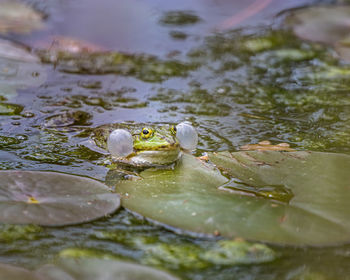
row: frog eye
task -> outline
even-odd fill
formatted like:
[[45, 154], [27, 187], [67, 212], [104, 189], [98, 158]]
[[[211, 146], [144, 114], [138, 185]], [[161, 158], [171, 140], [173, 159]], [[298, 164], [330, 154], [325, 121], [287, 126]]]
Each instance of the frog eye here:
[[141, 133], [141, 137], [145, 139], [147, 139], [153, 136], [154, 131], [152, 129], [148, 128], [143, 128]]
[[113, 131], [112, 131], [109, 136], [107, 142], [107, 147], [111, 155], [118, 157], [124, 157], [130, 155], [133, 151], [133, 139], [131, 134], [127, 131], [123, 129], [117, 129]]
[[176, 135], [177, 130], [176, 126], [172, 125], [170, 128], [170, 132], [174, 135]]
[[194, 150], [196, 147], [198, 143], [198, 134], [195, 128], [188, 122], [182, 122], [176, 126], [176, 137], [178, 140], [182, 148], [188, 150]]

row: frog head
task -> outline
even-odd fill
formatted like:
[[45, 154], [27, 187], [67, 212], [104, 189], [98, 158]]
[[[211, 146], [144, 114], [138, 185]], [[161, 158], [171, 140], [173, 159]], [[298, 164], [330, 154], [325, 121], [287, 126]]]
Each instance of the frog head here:
[[198, 138], [197, 133], [193, 127], [188, 123], [181, 123], [176, 126], [160, 126], [156, 127], [142, 126], [142, 128], [135, 128], [130, 131], [122, 128], [116, 129], [110, 132], [107, 141], [107, 148], [115, 161], [140, 166], [168, 165], [179, 159], [182, 153], [182, 150], [193, 150], [197, 144]]

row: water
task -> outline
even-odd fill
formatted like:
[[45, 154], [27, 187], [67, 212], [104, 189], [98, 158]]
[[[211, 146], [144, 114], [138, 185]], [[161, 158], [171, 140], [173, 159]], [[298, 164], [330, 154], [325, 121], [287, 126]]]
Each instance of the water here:
[[[11, 105], [0, 107], [6, 114], [0, 116], [1, 169], [51, 170], [86, 176], [103, 181], [108, 170], [100, 165], [101, 155], [89, 151], [77, 145], [85, 139], [77, 136], [85, 127], [93, 127], [107, 123], [126, 121], [175, 124], [188, 119], [197, 127], [199, 134], [198, 156], [205, 151], [237, 150], [241, 146], [265, 140], [275, 143], [286, 142], [296, 149], [349, 153], [349, 115], [350, 93], [349, 66], [341, 63], [327, 47], [301, 41], [282, 26], [283, 16], [277, 14], [288, 9], [316, 3], [318, 1], [273, 1], [250, 17], [244, 18], [229, 27], [228, 19], [255, 2], [227, 1], [178, 1], [173, 3], [162, 1], [128, 1], [124, 3], [113, 1], [29, 1], [47, 15], [46, 29], [27, 35], [6, 34], [7, 37], [34, 47], [42, 45], [53, 35], [62, 35], [82, 39], [106, 49], [121, 51], [131, 55], [132, 71], [109, 71], [105, 74], [90, 74], [77, 62], [73, 71], [68, 71], [69, 59], [58, 61], [56, 68], [51, 64], [43, 65], [48, 77], [41, 87], [21, 88], [15, 94], [3, 96], [4, 102]], [[127, 259], [142, 261], [143, 250], [134, 250], [125, 240], [117, 242], [96, 237], [99, 231], [122, 232], [131, 239], [137, 234], [157, 236], [159, 243], [178, 244], [198, 244], [202, 246], [215, 240], [183, 236], [138, 219], [126, 210], [120, 210], [113, 217], [82, 225], [59, 228], [44, 228], [30, 239], [3, 241], [0, 252], [0, 261], [32, 268], [55, 258], [56, 254], [67, 248], [94, 249]], [[350, 274], [348, 244], [329, 248], [296, 248], [273, 246], [279, 255], [277, 261], [259, 265], [214, 266], [203, 269], [176, 268], [163, 262], [160, 266], [186, 279], [348, 279]], [[44, 126], [49, 119], [60, 114], [78, 110], [90, 114], [86, 119], [61, 126]], [[143, 65], [144, 54], [154, 55], [151, 68]], [[168, 13], [179, 8], [184, 10], [180, 13]], [[169, 68], [167, 62], [179, 63]], [[93, 64], [89, 69], [94, 73]]]

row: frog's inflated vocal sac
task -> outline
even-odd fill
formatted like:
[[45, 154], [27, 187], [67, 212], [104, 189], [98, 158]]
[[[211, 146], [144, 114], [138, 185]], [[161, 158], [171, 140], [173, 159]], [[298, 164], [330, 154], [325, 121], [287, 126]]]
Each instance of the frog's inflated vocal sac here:
[[91, 137], [96, 148], [90, 146], [89, 148], [96, 150], [94, 151], [108, 152], [111, 154], [113, 162], [126, 164], [139, 167], [168, 165], [178, 160], [181, 156], [182, 150], [193, 150], [197, 147], [198, 137], [197, 132], [191, 124], [186, 121], [175, 126], [166, 125], [162, 126], [148, 126], [144, 124], [110, 124], [95, 128]]

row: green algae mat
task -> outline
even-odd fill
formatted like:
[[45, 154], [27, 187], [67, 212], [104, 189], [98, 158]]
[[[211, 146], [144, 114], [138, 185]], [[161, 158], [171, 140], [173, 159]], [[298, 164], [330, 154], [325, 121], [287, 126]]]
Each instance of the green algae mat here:
[[132, 263], [112, 260], [102, 260], [91, 258], [82, 258], [78, 259], [68, 258], [60, 258], [53, 264], [46, 264], [35, 271], [31, 271], [26, 269], [10, 265], [0, 263], [0, 279], [10, 279], [15, 280], [19, 279], [38, 280], [49, 280], [68, 279], [72, 280], [107, 279], [118, 279], [137, 280], [141, 279], [164, 280], [177, 280], [179, 279], [163, 271], [148, 267]]
[[252, 151], [231, 153], [227, 152], [210, 153], [209, 158], [214, 165], [202, 162], [190, 155], [184, 155], [180, 163], [172, 170], [147, 170], [141, 173], [142, 180], [121, 182], [116, 189], [121, 196], [123, 206], [150, 219], [161, 223], [173, 229], [208, 235], [221, 235], [225, 237], [240, 237], [250, 240], [281, 244], [322, 246], [350, 242], [350, 206], [349, 202], [350, 196], [350, 155], [314, 152], [296, 152]]

